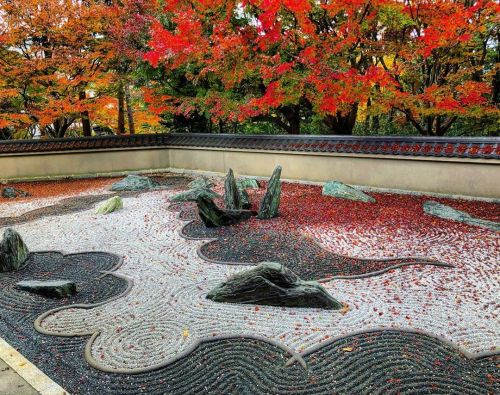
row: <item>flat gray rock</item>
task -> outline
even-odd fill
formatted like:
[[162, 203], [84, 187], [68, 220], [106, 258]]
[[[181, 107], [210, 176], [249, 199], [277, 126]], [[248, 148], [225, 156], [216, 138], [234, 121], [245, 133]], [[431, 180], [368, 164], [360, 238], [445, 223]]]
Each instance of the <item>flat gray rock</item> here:
[[495, 231], [500, 231], [500, 223], [492, 221], [477, 218], [473, 217], [469, 214], [446, 205], [433, 201], [426, 201], [423, 206], [423, 209], [426, 214], [432, 215], [441, 218], [455, 221], [485, 228]]
[[370, 203], [375, 203], [376, 201], [374, 198], [357, 189], [338, 181], [330, 181], [324, 184], [322, 194], [326, 196], [330, 196], [338, 198], [347, 199], [355, 201], [360, 201]]
[[151, 179], [152, 178], [142, 176], [134, 175], [128, 175], [128, 176], [112, 185], [111, 188], [112, 191], [144, 191], [157, 188], [161, 185]]
[[10, 228], [8, 228], [4, 231], [3, 238], [0, 242], [0, 272], [9, 272], [17, 270], [23, 265], [28, 257], [29, 252], [27, 247], [18, 232]]
[[77, 293], [76, 286], [74, 282], [66, 280], [54, 280], [46, 281], [30, 280], [25, 281], [17, 282], [16, 287], [17, 289], [29, 292], [38, 294], [42, 296], [54, 298], [67, 298]]
[[336, 300], [318, 283], [314, 281], [304, 281], [283, 265], [273, 262], [265, 262], [249, 270], [234, 275], [211, 291], [207, 296], [208, 299], [218, 302], [293, 307], [333, 309], [342, 309], [342, 304]]

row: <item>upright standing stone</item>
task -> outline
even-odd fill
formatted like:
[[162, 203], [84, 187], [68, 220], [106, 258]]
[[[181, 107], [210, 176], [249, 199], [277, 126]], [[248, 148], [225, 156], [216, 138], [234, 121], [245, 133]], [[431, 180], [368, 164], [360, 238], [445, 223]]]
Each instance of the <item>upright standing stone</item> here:
[[29, 252], [27, 247], [19, 234], [14, 230], [9, 228], [4, 231], [3, 239], [0, 243], [0, 272], [8, 272], [17, 270], [22, 266], [28, 257]]
[[271, 177], [264, 197], [261, 202], [257, 218], [262, 219], [268, 219], [276, 217], [279, 213], [279, 209], [281, 193], [281, 181], [280, 179], [281, 175], [282, 167], [278, 165], [274, 171]]
[[237, 210], [242, 208], [240, 197], [240, 193], [238, 189], [234, 175], [233, 170], [230, 168], [227, 175], [225, 179], [224, 188], [225, 188], [224, 199], [225, 208], [231, 210]]

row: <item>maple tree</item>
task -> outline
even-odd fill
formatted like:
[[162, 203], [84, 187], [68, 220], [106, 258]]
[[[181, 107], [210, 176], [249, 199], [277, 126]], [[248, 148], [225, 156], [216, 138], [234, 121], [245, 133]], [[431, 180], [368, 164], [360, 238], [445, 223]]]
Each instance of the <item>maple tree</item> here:
[[[207, 112], [214, 122], [240, 123], [246, 120], [266, 120], [274, 123], [290, 134], [300, 133], [301, 121], [311, 114], [321, 119], [332, 134], [348, 134], [352, 132], [360, 106], [373, 101], [370, 111], [382, 113], [392, 108], [402, 112], [420, 133], [441, 135], [445, 133], [457, 117], [478, 114], [497, 114], [497, 109], [487, 97], [491, 89], [492, 72], [487, 70], [484, 52], [495, 33], [494, 23], [499, 7], [494, 1], [473, 2], [444, 0], [350, 0], [328, 1], [268, 0], [227, 1], [222, 0], [175, 0], [165, 4], [162, 15], [152, 25], [150, 47], [144, 58], [153, 66], [164, 70], [164, 84], [159, 81], [149, 98], [154, 110], [187, 116]], [[173, 75], [181, 75], [187, 83], [198, 88], [187, 95], [177, 90], [167, 89]]]
[[4, 104], [0, 116], [0, 125], [11, 125], [17, 128], [39, 125], [42, 134], [54, 137], [63, 137], [69, 128], [76, 120], [80, 119], [86, 136], [91, 134], [89, 117], [98, 109], [109, 104], [110, 96], [99, 90], [109, 83], [110, 76], [107, 72], [107, 63], [112, 56], [113, 48], [110, 42], [105, 39], [107, 29], [111, 20], [108, 6], [102, 2], [94, 1], [83, 2], [74, 0], [11, 0], [0, 4], [0, 82], [4, 88], [0, 90], [0, 99]]

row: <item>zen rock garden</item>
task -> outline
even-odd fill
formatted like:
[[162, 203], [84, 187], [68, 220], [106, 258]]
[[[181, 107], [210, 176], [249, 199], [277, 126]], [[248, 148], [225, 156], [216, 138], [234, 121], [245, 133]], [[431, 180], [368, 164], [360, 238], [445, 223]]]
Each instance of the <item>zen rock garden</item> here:
[[66, 391], [76, 394], [117, 393], [179, 394], [263, 393], [290, 394], [371, 393], [359, 390], [369, 376], [373, 390], [398, 387], [402, 393], [427, 393], [431, 384], [433, 393], [474, 394], [495, 393], [497, 384], [487, 378], [497, 371], [497, 290], [499, 226], [496, 203], [468, 201], [381, 192], [332, 180], [320, 186], [282, 181], [287, 169], [277, 165], [266, 179], [240, 176], [232, 169], [220, 176], [166, 174], [136, 175], [105, 181], [88, 179], [88, 191], [51, 197], [6, 198], [5, 205], [19, 214], [0, 217], [3, 235], [0, 245], [0, 333], [53, 380], [64, 385]]

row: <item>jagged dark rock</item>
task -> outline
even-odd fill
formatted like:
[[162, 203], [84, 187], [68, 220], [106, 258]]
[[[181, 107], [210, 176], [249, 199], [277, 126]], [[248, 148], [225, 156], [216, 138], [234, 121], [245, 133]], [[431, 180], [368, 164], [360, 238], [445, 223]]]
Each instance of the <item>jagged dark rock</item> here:
[[30, 196], [29, 193], [13, 187], [6, 187], [2, 189], [1, 197], [8, 198], [27, 197]]
[[377, 201], [372, 197], [359, 190], [341, 182], [337, 181], [330, 181], [325, 183], [323, 187], [322, 194], [326, 196], [330, 196], [338, 198], [346, 199], [365, 202], [374, 203]]
[[278, 165], [275, 169], [271, 177], [265, 194], [261, 202], [258, 215], [257, 217], [260, 219], [268, 219], [276, 217], [279, 213], [279, 209], [281, 193], [281, 181], [280, 179], [281, 175], [282, 167]]
[[240, 199], [240, 192], [237, 186], [233, 171], [231, 168], [230, 168], [226, 176], [224, 186], [225, 193], [224, 194], [224, 200], [225, 208], [229, 210], [238, 210], [242, 208], [242, 205]]
[[433, 201], [426, 201], [423, 206], [423, 209], [426, 214], [449, 220], [451, 220], [485, 228], [495, 231], [500, 231], [500, 223], [498, 222], [486, 220], [474, 217], [467, 213], [453, 208], [449, 206]]
[[201, 219], [207, 227], [211, 227], [228, 226], [249, 218], [258, 214], [254, 211], [246, 210], [222, 210], [210, 199], [204, 196], [200, 196], [197, 200], [198, 211]]
[[18, 270], [24, 263], [28, 257], [29, 252], [27, 247], [19, 234], [14, 230], [8, 227], [4, 232], [2, 241], [0, 243], [0, 272], [8, 272]]
[[30, 280], [26, 281], [21, 281], [16, 284], [16, 288], [25, 291], [41, 295], [46, 297], [57, 298], [66, 298], [75, 295], [77, 291], [75, 283], [71, 281], [65, 280], [55, 280], [45, 281]]
[[144, 191], [157, 188], [161, 185], [148, 177], [141, 176], [135, 175], [128, 175], [128, 176], [112, 185], [111, 188], [112, 191]]
[[336, 300], [318, 283], [314, 281], [303, 281], [294, 273], [281, 264], [273, 262], [265, 262], [249, 270], [234, 275], [211, 291], [207, 296], [208, 299], [218, 302], [294, 307], [333, 309], [342, 309], [342, 304]]

